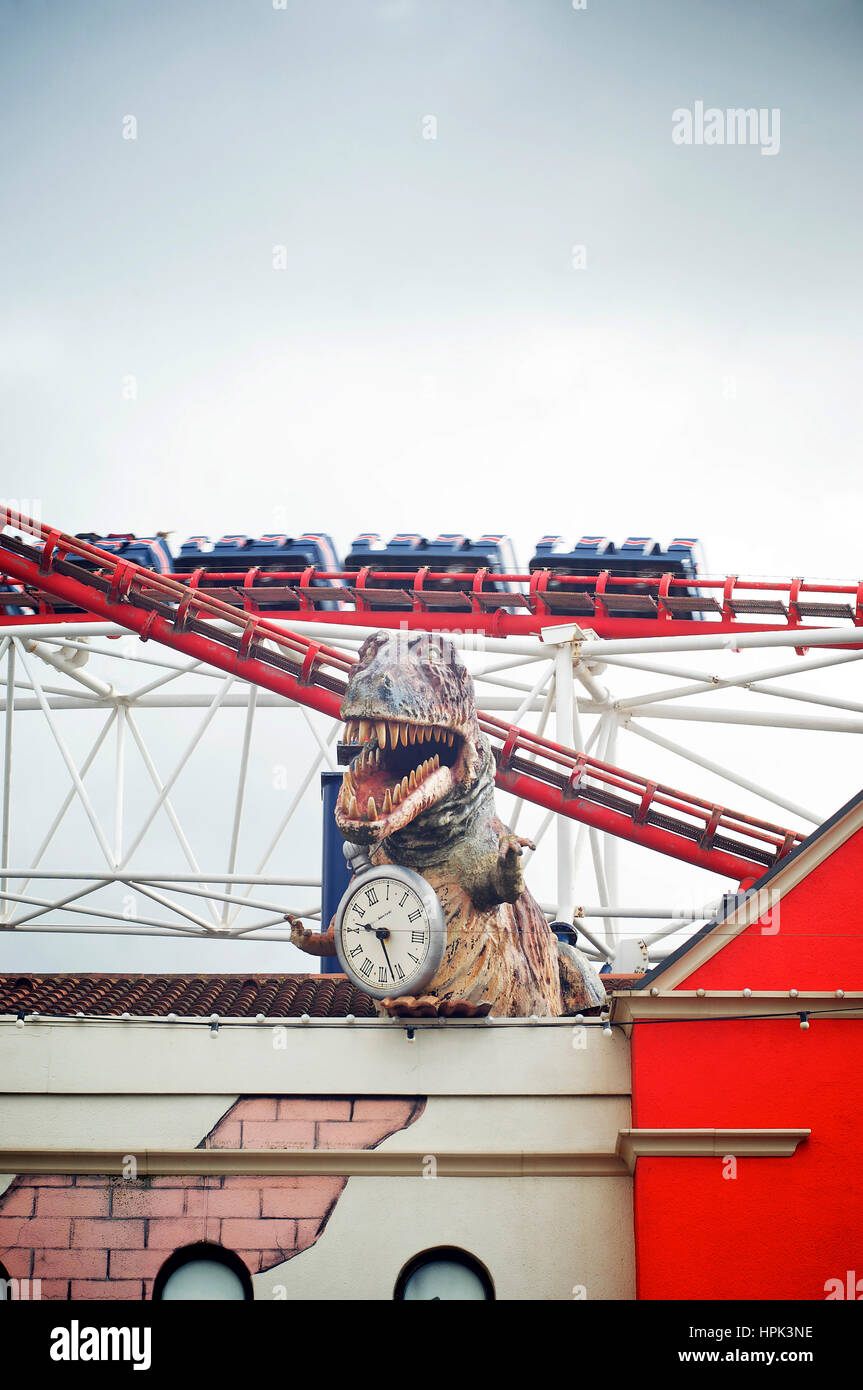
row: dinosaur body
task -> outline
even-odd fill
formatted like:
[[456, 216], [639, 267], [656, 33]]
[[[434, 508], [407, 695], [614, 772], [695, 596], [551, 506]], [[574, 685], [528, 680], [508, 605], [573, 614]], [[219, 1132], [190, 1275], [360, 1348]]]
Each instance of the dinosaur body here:
[[[520, 848], [530, 843], [513, 835], [495, 813], [493, 754], [477, 723], [472, 679], [448, 641], [424, 634], [408, 640], [405, 635], [379, 632], [365, 641], [341, 706], [349, 744], [357, 743], [357, 754], [345, 774], [336, 809], [337, 825], [347, 840], [367, 846], [373, 864], [395, 863], [416, 870], [433, 886], [447, 921], [447, 946], [442, 963], [421, 1001], [393, 1001], [391, 1012], [406, 1012], [416, 1002], [418, 1012], [485, 1012], [489, 1007], [496, 1016], [550, 1016], [594, 1010], [605, 1001], [601, 982], [587, 959], [570, 947], [560, 947], [541, 909], [523, 883]], [[316, 937], [298, 927], [294, 940], [306, 950], [326, 952], [330, 933]]]

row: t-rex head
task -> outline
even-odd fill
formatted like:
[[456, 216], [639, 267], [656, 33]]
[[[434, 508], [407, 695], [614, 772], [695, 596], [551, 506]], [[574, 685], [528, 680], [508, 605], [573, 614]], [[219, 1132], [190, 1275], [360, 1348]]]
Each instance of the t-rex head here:
[[376, 843], [401, 830], [459, 788], [466, 788], [476, 779], [482, 762], [482, 744], [476, 717], [473, 680], [447, 639], [426, 633], [410, 638], [404, 633], [377, 632], [363, 643], [340, 709], [346, 725], [345, 742], [358, 745], [357, 753], [345, 773], [336, 808], [336, 823], [346, 839], [365, 844]]

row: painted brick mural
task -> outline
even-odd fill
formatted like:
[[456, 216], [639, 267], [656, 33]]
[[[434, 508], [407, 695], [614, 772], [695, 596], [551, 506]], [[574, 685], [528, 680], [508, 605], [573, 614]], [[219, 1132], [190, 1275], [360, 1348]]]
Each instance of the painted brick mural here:
[[[30, 1175], [17, 1178], [0, 1198], [0, 1260], [12, 1279], [40, 1279], [43, 1299], [148, 1299], [158, 1270], [175, 1250], [202, 1241], [219, 1244], [239, 1255], [253, 1275], [308, 1249], [318, 1239], [348, 1179], [339, 1177], [257, 1177], [250, 1175], [215, 1177], [158, 1177], [129, 1180], [119, 1177]], [[204, 1148], [373, 1149], [390, 1135], [410, 1125], [422, 1111], [425, 1101], [417, 1098], [332, 1099], [326, 1098], [255, 1097], [239, 1099], [197, 1147]]]

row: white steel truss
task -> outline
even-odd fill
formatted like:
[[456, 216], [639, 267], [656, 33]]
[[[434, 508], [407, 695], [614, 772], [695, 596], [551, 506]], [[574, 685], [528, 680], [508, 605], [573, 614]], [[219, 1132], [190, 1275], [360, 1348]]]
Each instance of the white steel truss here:
[[[337, 725], [305, 707], [139, 640], [110, 624], [82, 620], [7, 627], [0, 637], [0, 705], [4, 711], [2, 816], [0, 820], [0, 931], [288, 942], [287, 914], [319, 922], [321, 909], [319, 773], [336, 767]], [[855, 791], [854, 764], [823, 735], [863, 733], [858, 671], [863, 633], [841, 631], [846, 650], [819, 650], [838, 640], [836, 630], [807, 631], [805, 656], [788, 652], [802, 634], [766, 633], [604, 641], [576, 627], [547, 628], [543, 640], [448, 632], [475, 676], [478, 706], [568, 745], [718, 801], [734, 788], [734, 806], [808, 831]], [[622, 969], [660, 957], [714, 911], [725, 884], [696, 870], [499, 793], [501, 816], [537, 845], [524, 855], [529, 881], [551, 919], [576, 923], [595, 957]], [[293, 622], [296, 631], [353, 652], [372, 628]], [[705, 727], [703, 750], [657, 732], [651, 722], [673, 718]], [[690, 654], [688, 666], [666, 659], [667, 652]], [[771, 667], [760, 664], [772, 647], [780, 648]]]

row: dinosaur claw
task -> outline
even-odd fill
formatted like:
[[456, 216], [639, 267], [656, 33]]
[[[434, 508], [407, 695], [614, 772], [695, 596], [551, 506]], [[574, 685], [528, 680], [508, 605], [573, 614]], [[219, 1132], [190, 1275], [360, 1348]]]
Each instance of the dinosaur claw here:
[[526, 847], [535, 852], [536, 846], [530, 839], [510, 833], [506, 833], [500, 836], [498, 844], [498, 850], [501, 858], [507, 857], [511, 855], [521, 855], [521, 850]]

